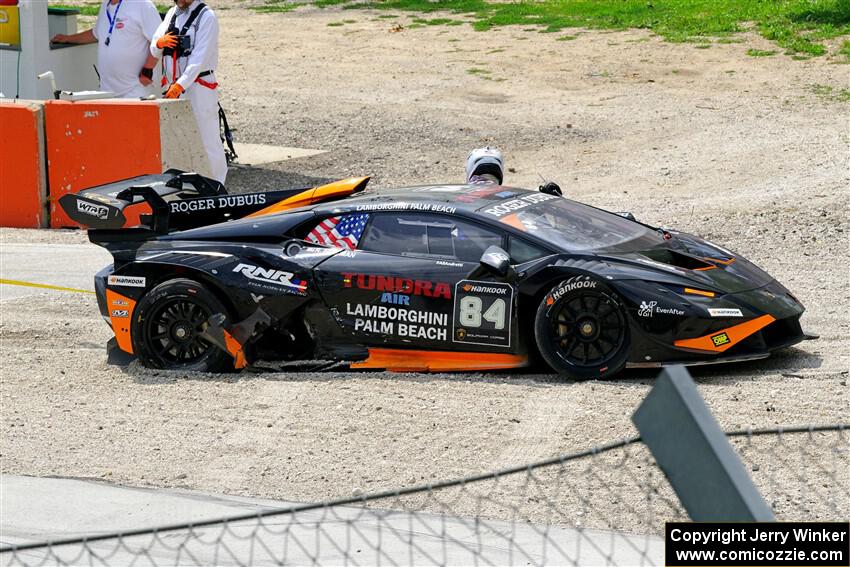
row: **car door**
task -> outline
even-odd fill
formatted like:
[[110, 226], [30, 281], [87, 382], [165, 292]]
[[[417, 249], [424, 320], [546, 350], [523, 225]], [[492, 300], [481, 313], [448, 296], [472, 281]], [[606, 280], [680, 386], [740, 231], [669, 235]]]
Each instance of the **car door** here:
[[[504, 246], [506, 235], [500, 231], [455, 216], [431, 213], [378, 212], [369, 215], [362, 231], [349, 231], [350, 219], [339, 234], [322, 237], [349, 249], [326, 260], [316, 268], [315, 276], [327, 304], [338, 322], [362, 344], [448, 350], [516, 352], [516, 295], [514, 286], [487, 274], [470, 279], [470, 274], [478, 270], [481, 253], [491, 245]], [[316, 228], [320, 231], [347, 221], [344, 215], [323, 221]]]

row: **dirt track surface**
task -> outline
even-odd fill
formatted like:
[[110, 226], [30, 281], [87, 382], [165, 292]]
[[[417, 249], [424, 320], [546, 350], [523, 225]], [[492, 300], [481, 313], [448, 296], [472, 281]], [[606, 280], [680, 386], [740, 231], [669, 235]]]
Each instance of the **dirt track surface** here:
[[[741, 36], [746, 42], [702, 48], [664, 42], [644, 32], [581, 33], [572, 41], [512, 28], [477, 34], [467, 26], [390, 30], [397, 22], [366, 12], [302, 10], [287, 14], [258, 15], [233, 6], [219, 12], [222, 31], [220, 73], [224, 104], [241, 141], [329, 149], [329, 154], [255, 170], [232, 170], [228, 183], [235, 191], [312, 182], [370, 172], [377, 187], [460, 180], [467, 150], [488, 143], [503, 148], [510, 168], [507, 184], [537, 186], [541, 175], [558, 181], [569, 196], [600, 207], [632, 211], [645, 222], [689, 230], [748, 256], [788, 286], [808, 308], [803, 326], [822, 337], [760, 362], [693, 371], [702, 392], [724, 429], [847, 421], [850, 417], [850, 329], [847, 268], [847, 103], [813, 93], [814, 85], [847, 88], [848, 68], [825, 59], [754, 58], [744, 55], [748, 47], [765, 48], [763, 39]], [[45, 294], [0, 302], [2, 353], [0, 456], [4, 473], [93, 477], [133, 485], [172, 486], [300, 501], [313, 501], [518, 465], [635, 434], [629, 417], [651, 385], [652, 372], [628, 371], [614, 381], [574, 383], [539, 375], [406, 375], [383, 373], [245, 373], [233, 376], [190, 375], [106, 366], [103, 346], [110, 335], [90, 295]], [[79, 235], [2, 230], [3, 241], [80, 242]], [[327, 27], [346, 18], [357, 23]]]

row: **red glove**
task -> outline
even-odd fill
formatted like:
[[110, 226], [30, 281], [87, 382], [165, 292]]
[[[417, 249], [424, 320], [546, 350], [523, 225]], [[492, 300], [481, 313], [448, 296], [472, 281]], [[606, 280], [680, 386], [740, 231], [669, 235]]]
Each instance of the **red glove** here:
[[169, 48], [174, 48], [177, 44], [177, 37], [173, 32], [169, 32], [159, 38], [156, 42], [156, 46], [158, 49]]
[[179, 83], [175, 83], [170, 86], [165, 95], [164, 98], [169, 99], [177, 99], [184, 91], [183, 87]]

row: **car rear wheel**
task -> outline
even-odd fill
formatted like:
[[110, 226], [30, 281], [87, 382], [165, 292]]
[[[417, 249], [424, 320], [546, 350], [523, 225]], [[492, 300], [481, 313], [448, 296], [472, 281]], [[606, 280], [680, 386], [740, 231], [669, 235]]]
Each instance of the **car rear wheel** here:
[[575, 379], [605, 378], [617, 373], [624, 367], [629, 353], [629, 329], [623, 305], [617, 295], [601, 282], [587, 276], [575, 276], [553, 287], [545, 296], [538, 307], [535, 323], [535, 338], [539, 351], [548, 364], [557, 372]]
[[201, 336], [211, 315], [221, 313], [225, 315], [225, 325], [229, 317], [227, 309], [217, 297], [201, 284], [190, 279], [173, 279], [158, 285], [141, 300], [133, 320], [132, 333], [134, 349], [142, 363], [147, 367], [176, 370], [221, 372], [233, 369], [233, 363], [230, 355]]

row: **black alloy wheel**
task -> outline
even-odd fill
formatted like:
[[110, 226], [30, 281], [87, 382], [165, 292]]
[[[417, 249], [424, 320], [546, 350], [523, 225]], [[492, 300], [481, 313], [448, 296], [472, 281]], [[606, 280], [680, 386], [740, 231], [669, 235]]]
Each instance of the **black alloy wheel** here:
[[624, 366], [628, 354], [629, 338], [628, 324], [622, 304], [616, 294], [599, 281], [585, 276], [578, 276], [569, 279], [556, 286], [545, 296], [538, 309], [535, 327], [537, 344], [544, 359], [555, 371], [578, 379], [599, 378], [612, 375]]
[[155, 368], [194, 371], [228, 371], [233, 369], [233, 359], [228, 353], [206, 339], [203, 334], [210, 317], [220, 313], [225, 315], [225, 326], [230, 316], [225, 306], [209, 289], [195, 281], [181, 278], [166, 281], [156, 286], [141, 299], [134, 315], [131, 331], [135, 352], [145, 366]]
[[145, 324], [144, 337], [148, 347], [162, 362], [164, 367], [194, 363], [201, 359], [211, 348], [218, 348], [202, 338], [203, 326], [212, 314], [209, 309], [192, 298], [175, 298], [160, 302]]
[[551, 331], [558, 347], [559, 354], [567, 363], [580, 367], [604, 365], [621, 347], [625, 338], [625, 320], [615, 301], [606, 294], [593, 291], [585, 291], [560, 304], [551, 318]]

